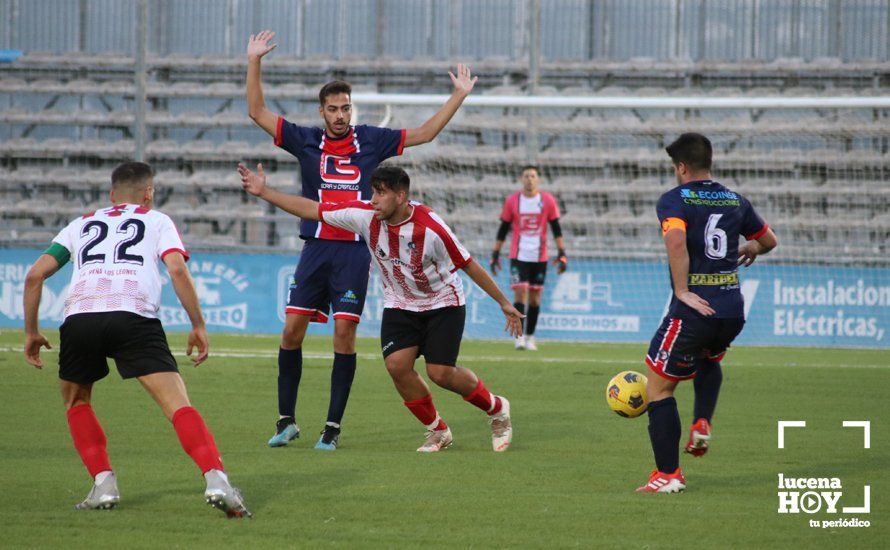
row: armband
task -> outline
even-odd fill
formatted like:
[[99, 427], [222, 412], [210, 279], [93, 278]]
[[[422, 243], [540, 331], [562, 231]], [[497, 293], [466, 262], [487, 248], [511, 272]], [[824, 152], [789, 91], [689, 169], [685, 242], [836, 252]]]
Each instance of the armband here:
[[64, 266], [70, 259], [70, 253], [67, 248], [56, 242], [54, 242], [43, 252], [53, 257], [58, 263], [60, 267]]

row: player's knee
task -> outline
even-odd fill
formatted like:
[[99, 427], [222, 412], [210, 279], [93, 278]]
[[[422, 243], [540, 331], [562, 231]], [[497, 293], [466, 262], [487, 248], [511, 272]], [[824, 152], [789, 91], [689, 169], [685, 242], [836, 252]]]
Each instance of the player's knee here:
[[70, 409], [79, 405], [90, 404], [91, 398], [91, 387], [87, 387], [80, 384], [69, 382], [63, 380], [60, 387], [62, 398], [66, 409]]
[[540, 306], [542, 293], [541, 290], [534, 290], [529, 292], [529, 305], [534, 306]]
[[337, 353], [344, 353], [348, 354], [355, 353], [355, 344], [357, 324], [351, 321], [343, 320], [339, 320], [335, 323], [333, 341], [334, 339], [334, 348]]
[[385, 364], [387, 371], [393, 380], [397, 380], [405, 376], [411, 369], [407, 368], [405, 365], [400, 362], [394, 360], [392, 361], [386, 359]]
[[63, 399], [66, 409], [70, 409], [81, 405], [90, 404], [90, 399], [82, 396], [64, 396]]
[[652, 373], [647, 379], [647, 386], [646, 390], [648, 399], [651, 402], [658, 401], [673, 396], [677, 382], [666, 379], [656, 374]]
[[302, 344], [306, 331], [294, 328], [285, 327], [281, 337], [281, 346], [283, 349], [290, 350], [299, 348]]
[[441, 365], [427, 365], [427, 374], [432, 382], [439, 386], [448, 386], [455, 368]]

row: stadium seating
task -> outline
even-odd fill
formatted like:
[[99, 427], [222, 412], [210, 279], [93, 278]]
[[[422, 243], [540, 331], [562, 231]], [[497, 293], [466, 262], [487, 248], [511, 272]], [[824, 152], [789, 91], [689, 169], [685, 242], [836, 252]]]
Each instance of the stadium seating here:
[[[550, 109], [534, 114], [544, 187], [556, 195], [564, 212], [564, 229], [575, 256], [653, 258], [663, 255], [659, 232], [653, 222], [655, 200], [675, 181], [662, 149], [671, 137], [694, 128], [712, 137], [717, 149], [715, 169], [727, 184], [746, 194], [777, 229], [789, 234], [781, 256], [817, 258], [838, 250], [840, 256], [886, 261], [890, 223], [890, 190], [887, 183], [889, 116], [879, 110], [836, 110], [760, 111]], [[105, 203], [110, 168], [134, 155], [133, 58], [122, 55], [53, 54], [30, 52], [0, 70], [0, 122], [4, 127], [0, 148], [0, 246], [46, 241], [72, 217]], [[280, 250], [298, 247], [295, 219], [244, 195], [234, 169], [235, 161], [264, 162], [272, 185], [296, 193], [299, 188], [296, 158], [277, 148], [245, 115], [242, 58], [173, 55], [149, 58], [146, 158], [157, 168], [157, 204], [180, 224], [189, 247], [215, 249]], [[553, 62], [541, 66], [540, 96], [680, 97], [858, 95], [886, 94], [887, 62], [842, 63], [836, 58], [780, 59], [771, 62], [671, 61], [640, 58], [624, 62], [605, 60]], [[491, 246], [503, 197], [518, 189], [515, 170], [528, 161], [529, 111], [465, 106], [435, 142], [409, 151], [397, 161], [411, 168], [416, 198], [430, 204], [448, 220], [474, 253], [485, 253]], [[439, 94], [448, 89], [447, 61], [427, 58], [291, 58], [283, 55], [264, 62], [264, 91], [271, 108], [302, 124], [317, 124], [317, 85], [336, 76], [352, 81], [356, 90]], [[481, 95], [524, 95], [529, 92], [525, 63], [492, 57], [475, 64]], [[418, 125], [435, 110], [427, 107], [400, 108], [387, 113], [380, 107], [357, 105], [362, 122], [377, 123], [387, 117], [393, 127]]]

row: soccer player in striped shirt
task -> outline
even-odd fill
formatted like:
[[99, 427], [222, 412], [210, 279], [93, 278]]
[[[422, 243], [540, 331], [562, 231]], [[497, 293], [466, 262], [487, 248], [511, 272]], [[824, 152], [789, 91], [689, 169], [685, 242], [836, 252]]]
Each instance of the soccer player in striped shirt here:
[[266, 186], [262, 165], [256, 174], [239, 164], [239, 170], [245, 190], [300, 218], [320, 221], [361, 234], [381, 275], [385, 304], [381, 329], [381, 345], [386, 367], [405, 405], [427, 429], [427, 439], [418, 452], [436, 452], [451, 445], [453, 440], [451, 430], [437, 412], [428, 386], [414, 368], [416, 357], [425, 356], [428, 377], [439, 386], [461, 395], [464, 399], [487, 413], [491, 427], [493, 449], [497, 452], [506, 451], [512, 440], [510, 405], [506, 398], [491, 393], [473, 371], [456, 365], [465, 321], [465, 300], [461, 278], [455, 273], [460, 268], [499, 305], [506, 319], [505, 329], [515, 336], [521, 333], [522, 314], [514, 307], [483, 268], [476, 263], [441, 218], [424, 205], [409, 200], [410, 179], [405, 171], [397, 167], [379, 167], [372, 175], [373, 194], [370, 201], [353, 201], [337, 204], [316, 202], [306, 198], [281, 193]]

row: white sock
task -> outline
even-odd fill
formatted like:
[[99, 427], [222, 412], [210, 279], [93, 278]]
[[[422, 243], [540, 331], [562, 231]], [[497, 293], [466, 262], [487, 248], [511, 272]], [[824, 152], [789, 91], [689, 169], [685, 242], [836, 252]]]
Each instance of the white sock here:
[[429, 431], [434, 431], [435, 429], [439, 424], [441, 420], [441, 417], [437, 414], [436, 418], [434, 420], [431, 424], [426, 425], [426, 429]]
[[213, 475], [218, 476], [221, 480], [227, 484], [229, 483], [227, 475], [224, 471], [216, 469], [212, 469], [204, 474], [205, 480], [209, 481], [208, 476]]
[[100, 472], [96, 475], [94, 481], [95, 481], [95, 485], [99, 485], [103, 483], [107, 478], [113, 474], [112, 470], [108, 470]]

